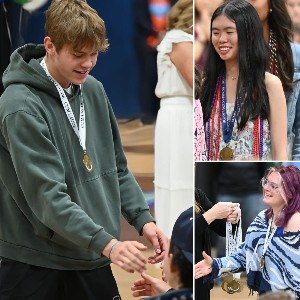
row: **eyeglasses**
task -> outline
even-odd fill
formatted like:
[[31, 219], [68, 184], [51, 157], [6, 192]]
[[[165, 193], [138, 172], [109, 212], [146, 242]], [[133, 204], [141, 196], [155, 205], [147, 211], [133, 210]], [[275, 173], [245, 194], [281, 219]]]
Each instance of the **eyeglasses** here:
[[277, 190], [279, 187], [280, 186], [275, 183], [271, 182], [265, 177], [264, 176], [261, 180], [261, 183], [262, 187], [266, 187], [264, 186], [269, 185], [270, 189], [273, 191]]

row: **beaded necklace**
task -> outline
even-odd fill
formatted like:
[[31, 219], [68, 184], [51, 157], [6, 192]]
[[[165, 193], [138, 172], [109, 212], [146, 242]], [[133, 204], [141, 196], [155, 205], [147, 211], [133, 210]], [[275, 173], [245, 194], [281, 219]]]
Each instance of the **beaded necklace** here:
[[275, 33], [270, 29], [269, 43], [270, 53], [271, 51], [270, 58], [270, 67], [269, 69], [270, 73], [274, 74], [274, 75], [278, 76], [278, 59], [277, 55], [278, 51], [278, 44]]
[[[218, 160], [220, 156], [219, 147], [223, 137], [223, 133], [221, 127], [222, 113], [227, 115], [226, 109], [226, 105], [224, 105], [224, 100], [226, 100], [226, 76], [225, 72], [219, 75], [218, 78], [211, 107], [211, 115], [206, 125], [206, 130], [208, 157], [209, 160]], [[252, 152], [254, 159], [262, 159], [263, 155], [263, 141], [264, 131], [263, 124], [263, 120], [260, 116], [255, 119], [254, 124], [253, 133], [254, 139]], [[217, 128], [216, 135], [214, 132], [216, 115], [217, 117]], [[222, 105], [222, 97], [223, 99], [223, 108]], [[218, 111], [216, 110], [218, 106]], [[236, 116], [233, 118], [236, 119]]]

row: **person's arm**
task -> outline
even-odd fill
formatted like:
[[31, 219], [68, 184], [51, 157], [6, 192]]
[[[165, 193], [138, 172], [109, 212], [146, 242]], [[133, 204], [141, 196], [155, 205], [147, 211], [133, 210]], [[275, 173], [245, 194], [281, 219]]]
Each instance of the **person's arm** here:
[[[72, 201], [67, 191], [67, 185], [65, 181], [65, 170], [59, 153], [52, 141], [48, 125], [42, 117], [31, 114], [24, 111], [18, 111], [6, 116], [2, 123], [1, 130], [4, 139], [3, 143], [7, 148], [7, 152], [12, 160], [13, 165], [7, 168], [7, 176], [1, 178], [6, 189], [16, 202], [17, 205], [24, 211], [29, 207], [31, 211], [31, 215], [27, 214], [26, 216], [31, 224], [37, 224], [40, 228], [43, 224], [49, 233], [45, 238], [52, 239], [58, 235], [80, 247], [94, 251], [100, 254], [105, 245], [114, 237], [104, 230], [102, 226], [94, 223], [92, 219], [83, 211], [79, 205]], [[19, 183], [20, 187], [18, 189], [15, 182]]]
[[173, 43], [173, 46], [172, 51], [169, 55], [171, 60], [178, 70], [182, 76], [186, 81], [191, 88], [193, 87], [193, 71], [194, 73], [193, 64], [193, 43], [191, 42], [181, 42], [177, 43]]
[[195, 196], [197, 201], [204, 210], [201, 214], [196, 215], [195, 223], [195, 227], [197, 231], [197, 234], [202, 234], [205, 230], [208, 227], [214, 231], [218, 234], [222, 236], [226, 236], [226, 222], [227, 218], [232, 216], [234, 213], [234, 217], [227, 220], [235, 224], [235, 215], [238, 217], [234, 211], [237, 205], [236, 203], [226, 202], [220, 202], [214, 205], [211, 203], [205, 194], [201, 189], [196, 188]]
[[212, 222], [209, 226], [210, 229], [220, 236], [225, 237], [226, 235], [226, 219], [222, 219], [220, 220], [216, 220]]
[[216, 220], [209, 224], [208, 223], [204, 216], [201, 214], [197, 214], [195, 218], [195, 225], [196, 235], [200, 235], [208, 228], [209, 228], [215, 232], [217, 234], [221, 236], [226, 236], [226, 219]]
[[213, 205], [209, 200], [204, 192], [200, 189], [196, 187], [195, 188], [195, 199], [199, 207], [200, 211], [200, 212], [195, 214], [195, 225], [196, 235], [202, 235], [204, 231], [208, 228], [209, 225], [207, 221], [203, 215], [205, 212], [212, 208]]
[[222, 274], [230, 272], [237, 273], [246, 269], [246, 251], [250, 256], [255, 251], [256, 243], [258, 242], [257, 235], [257, 228], [261, 228], [262, 223], [265, 219], [265, 212], [263, 211], [258, 215], [248, 228], [244, 242], [238, 247], [236, 252], [226, 257], [218, 258], [213, 259], [204, 252], [204, 250], [202, 254], [204, 259], [196, 263], [195, 268], [195, 279], [211, 274], [209, 279], [214, 279], [221, 276]]
[[245, 242], [239, 246], [239, 247], [235, 253], [229, 256], [221, 258], [215, 258], [213, 259], [205, 253], [204, 250], [202, 254], [204, 259], [197, 263], [194, 268], [195, 272], [195, 279], [211, 274], [211, 280], [221, 276], [225, 273], [237, 273], [246, 270], [246, 259]]
[[287, 160], [287, 110], [286, 101], [284, 93], [281, 82], [279, 78], [269, 73], [266, 73], [266, 79], [265, 77], [266, 86], [269, 97], [270, 113], [269, 120], [270, 128], [271, 144], [271, 148], [272, 160], [276, 160], [283, 161]]

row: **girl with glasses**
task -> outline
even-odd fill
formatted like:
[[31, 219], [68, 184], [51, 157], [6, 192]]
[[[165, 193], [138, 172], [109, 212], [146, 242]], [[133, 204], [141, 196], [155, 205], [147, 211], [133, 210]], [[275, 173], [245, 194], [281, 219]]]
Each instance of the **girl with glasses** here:
[[269, 291], [273, 291], [288, 290], [294, 293], [299, 300], [300, 298], [300, 283], [299, 270], [300, 258], [299, 254], [300, 240], [300, 170], [296, 167], [292, 165], [280, 165], [267, 170], [262, 182], [263, 190], [263, 202], [269, 206], [269, 208], [259, 213], [248, 229], [244, 243], [238, 248], [237, 252], [229, 256], [221, 258], [213, 259], [204, 252], [204, 259], [195, 265], [195, 277], [198, 278], [209, 275], [209, 280], [219, 277], [229, 272], [236, 273], [243, 271], [247, 271], [247, 284], [252, 292], [255, 291], [259, 294], [263, 294]]

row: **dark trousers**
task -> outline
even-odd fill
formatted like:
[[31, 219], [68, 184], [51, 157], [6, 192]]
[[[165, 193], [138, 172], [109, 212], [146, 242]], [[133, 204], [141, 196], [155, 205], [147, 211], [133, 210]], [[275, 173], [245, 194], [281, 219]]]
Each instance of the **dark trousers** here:
[[114, 278], [110, 266], [100, 268], [86, 271], [73, 271], [57, 270], [34, 266], [7, 259], [2, 258], [0, 270], [0, 300], [72, 300], [97, 300], [101, 299], [106, 300], [120, 300], [121, 298]]

